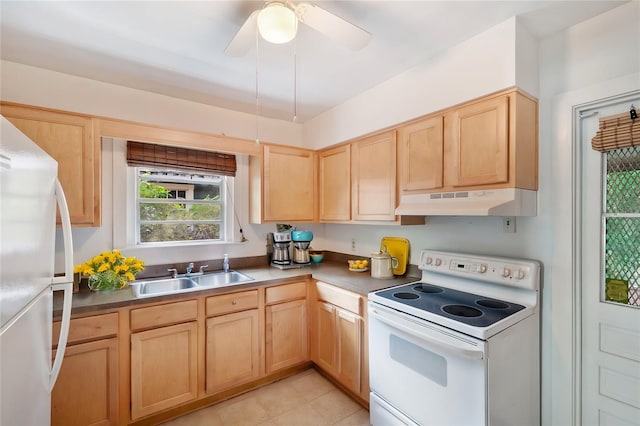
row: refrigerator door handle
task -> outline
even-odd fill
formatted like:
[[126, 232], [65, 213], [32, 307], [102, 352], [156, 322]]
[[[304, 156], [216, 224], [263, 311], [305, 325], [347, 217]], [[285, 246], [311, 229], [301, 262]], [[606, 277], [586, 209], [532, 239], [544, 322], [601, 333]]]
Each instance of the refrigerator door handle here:
[[64, 291], [63, 307], [60, 334], [58, 342], [56, 356], [50, 374], [50, 389], [52, 390], [58, 377], [66, 349], [70, 320], [72, 304], [73, 282], [73, 249], [70, 218], [65, 195], [59, 180], [56, 179], [56, 197], [60, 213], [63, 233], [64, 247], [64, 276], [60, 277], [53, 277], [51, 287], [53, 291], [60, 290]]

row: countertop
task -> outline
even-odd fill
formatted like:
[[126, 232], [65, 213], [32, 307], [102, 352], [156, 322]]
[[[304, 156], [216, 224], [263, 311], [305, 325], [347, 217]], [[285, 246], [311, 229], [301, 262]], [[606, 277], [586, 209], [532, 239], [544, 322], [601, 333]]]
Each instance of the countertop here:
[[[301, 278], [310, 277], [365, 296], [374, 291], [419, 280], [419, 277], [409, 275], [399, 276], [389, 279], [376, 279], [371, 277], [370, 271], [362, 272], [351, 272], [343, 262], [324, 262], [304, 267], [285, 270], [267, 266], [259, 268], [236, 269], [250, 276], [255, 280], [246, 283], [214, 288], [205, 288], [201, 290], [153, 297], [136, 298], [131, 288], [114, 291], [82, 291], [73, 295], [72, 310], [72, 315], [83, 314], [114, 309], [126, 306], [149, 303], [167, 300], [179, 299], [196, 295], [212, 295], [232, 292], [249, 288], [278, 284]], [[59, 317], [62, 307], [62, 296], [60, 292], [56, 292], [54, 296], [54, 317]]]

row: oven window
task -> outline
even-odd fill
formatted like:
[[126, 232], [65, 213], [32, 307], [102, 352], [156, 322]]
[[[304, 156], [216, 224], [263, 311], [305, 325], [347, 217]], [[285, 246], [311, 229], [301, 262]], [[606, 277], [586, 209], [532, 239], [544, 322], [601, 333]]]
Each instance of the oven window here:
[[437, 354], [403, 339], [391, 333], [389, 339], [390, 355], [392, 359], [409, 368], [443, 387], [447, 387], [447, 362], [445, 358]]

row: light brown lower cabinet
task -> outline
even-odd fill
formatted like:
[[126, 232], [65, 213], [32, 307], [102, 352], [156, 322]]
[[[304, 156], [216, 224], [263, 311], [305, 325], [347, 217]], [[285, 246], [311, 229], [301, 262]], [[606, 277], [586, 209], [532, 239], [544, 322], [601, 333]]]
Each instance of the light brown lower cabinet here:
[[315, 330], [317, 338], [317, 363], [321, 368], [335, 377], [345, 386], [358, 395], [361, 390], [361, 371], [363, 320], [355, 314], [322, 301], [316, 301], [317, 330]]
[[111, 338], [89, 342], [71, 345], [66, 348], [64, 360], [55, 386], [52, 393], [52, 401], [51, 422], [52, 426], [116, 425], [118, 417], [118, 388], [117, 384], [118, 370], [118, 338]]
[[167, 326], [131, 334], [131, 416], [133, 420], [197, 399], [197, 363], [198, 359], [197, 348], [197, 337], [198, 329], [196, 320], [185, 323]]
[[266, 373], [271, 373], [281, 369], [305, 362], [309, 359], [307, 341], [308, 337], [307, 302], [306, 298], [307, 288], [307, 282], [298, 282], [266, 288], [265, 299], [267, 305], [265, 309], [266, 325], [265, 333]]
[[253, 309], [246, 311], [238, 312], [206, 319], [206, 393], [212, 393], [257, 379], [260, 375], [260, 350], [259, 309]]
[[368, 367], [366, 345], [365, 315], [364, 298], [359, 295], [323, 282], [315, 282], [315, 291], [313, 320], [311, 325], [312, 333], [312, 360], [323, 370], [332, 376], [341, 384], [363, 400], [368, 402]]
[[[79, 425], [118, 425], [118, 415], [119, 385], [118, 380], [119, 368], [118, 313], [110, 313], [71, 319], [69, 328], [68, 342], [60, 372], [51, 396], [51, 424], [55, 426]], [[54, 321], [53, 326], [53, 343], [57, 344], [60, 333], [60, 321]]]

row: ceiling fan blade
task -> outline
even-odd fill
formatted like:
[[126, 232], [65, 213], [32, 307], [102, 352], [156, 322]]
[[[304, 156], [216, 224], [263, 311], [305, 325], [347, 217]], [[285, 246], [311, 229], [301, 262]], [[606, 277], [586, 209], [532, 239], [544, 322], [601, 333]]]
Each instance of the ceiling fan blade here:
[[354, 50], [358, 50], [364, 47], [369, 41], [371, 37], [370, 33], [355, 25], [315, 5], [307, 3], [300, 3], [294, 7], [300, 21], [330, 38]]
[[255, 43], [257, 27], [257, 17], [260, 10], [256, 10], [249, 16], [230, 42], [225, 49], [225, 53], [230, 56], [239, 57], [244, 56]]

